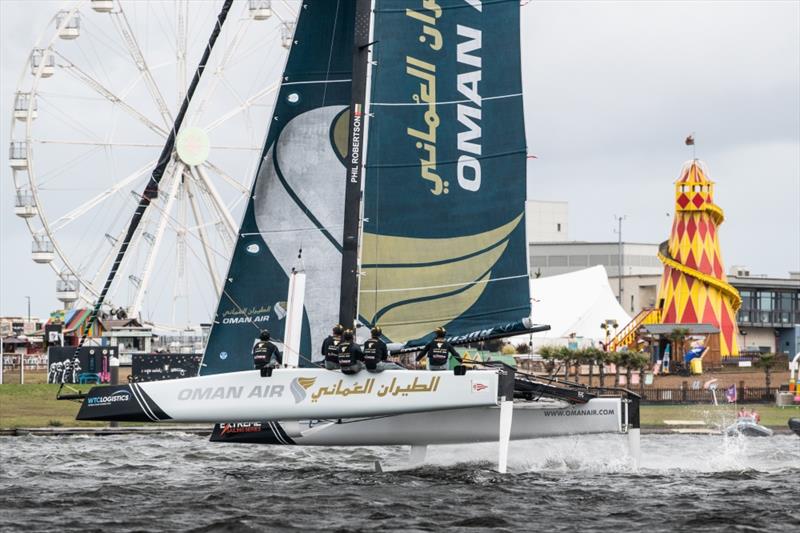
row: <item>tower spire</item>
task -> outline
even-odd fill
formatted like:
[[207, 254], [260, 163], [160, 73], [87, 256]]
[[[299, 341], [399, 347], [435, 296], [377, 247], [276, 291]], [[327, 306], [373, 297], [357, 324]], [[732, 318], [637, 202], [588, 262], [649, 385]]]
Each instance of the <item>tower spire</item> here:
[[737, 329], [735, 315], [741, 304], [741, 298], [737, 290], [727, 282], [718, 239], [718, 229], [724, 220], [724, 212], [713, 202], [714, 184], [708, 177], [708, 172], [703, 162], [694, 159], [684, 164], [679, 178], [675, 183], [675, 215], [669, 240], [660, 244], [658, 256], [664, 267], [658, 298], [662, 323], [689, 324], [711, 324], [720, 329], [719, 340], [720, 353], [723, 357], [738, 355]]

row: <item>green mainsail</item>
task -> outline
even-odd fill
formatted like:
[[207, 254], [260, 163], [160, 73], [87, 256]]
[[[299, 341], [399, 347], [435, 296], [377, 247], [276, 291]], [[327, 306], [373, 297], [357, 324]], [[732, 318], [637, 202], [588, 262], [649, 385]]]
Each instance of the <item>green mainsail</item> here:
[[316, 360], [322, 339], [339, 319], [346, 182], [351, 122], [348, 110], [352, 103], [358, 116], [363, 110], [352, 98], [353, 56], [366, 45], [371, 49], [369, 97], [365, 107], [366, 145], [358, 305], [359, 322], [382, 327], [386, 340], [414, 345], [424, 341], [435, 326], [446, 325], [449, 335], [459, 338], [521, 330], [530, 310], [524, 208], [526, 195], [525, 144], [519, 50], [519, 4], [517, 0], [374, 0], [372, 43], [354, 43], [355, 0], [304, 0], [262, 156], [200, 371], [209, 374], [252, 369], [251, 348], [260, 328], [269, 328], [276, 339], [282, 338], [289, 276], [294, 267], [307, 273], [300, 365]]
[[434, 327], [443, 325], [454, 338], [501, 328], [513, 331], [530, 312], [524, 209], [526, 197], [526, 157], [519, 49], [519, 2], [515, 0], [376, 0], [374, 18], [374, 58], [370, 96], [359, 312], [363, 323], [380, 325], [389, 340], [414, 344], [422, 342]]

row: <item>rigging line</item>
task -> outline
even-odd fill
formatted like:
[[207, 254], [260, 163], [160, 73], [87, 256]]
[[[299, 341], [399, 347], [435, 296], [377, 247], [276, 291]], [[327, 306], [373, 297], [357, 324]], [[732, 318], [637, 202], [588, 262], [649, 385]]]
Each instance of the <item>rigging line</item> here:
[[[253, 321], [250, 314], [231, 296], [225, 288], [223, 288], [222, 293], [237, 309], [247, 320], [247, 323], [251, 324], [259, 333], [261, 330], [260, 326]], [[310, 358], [298, 352], [298, 358], [304, 360], [315, 366], [322, 367], [321, 362], [315, 362]], [[217, 316], [214, 316], [215, 324], [221, 324], [217, 320]], [[285, 345], [284, 341], [278, 341], [280, 342]]]
[[96, 322], [97, 317], [124, 257], [131, 240], [153, 198], [170, 160], [175, 143], [175, 139], [185, 116], [191, 99], [197, 87], [211, 52], [227, 16], [233, 0], [226, 0], [219, 14], [205, 50], [181, 106], [160, 156], [158, 164], [154, 169], [147, 187], [139, 202], [136, 210], [133, 215], [125, 237], [102, 290], [89, 317], [88, 323], [83, 332], [74, 354], [78, 354], [86, 339], [90, 330]]
[[286, 82], [281, 84], [281, 86], [301, 85], [318, 84], [346, 83], [352, 82], [352, 79], [341, 79], [331, 80], [327, 79], [325, 80], [312, 80], [304, 81]]
[[321, 232], [325, 230], [343, 229], [343, 225], [334, 225], [332, 226], [326, 226], [306, 228], [281, 229], [271, 230], [264, 230], [257, 232], [249, 232], [240, 234], [242, 237], [247, 236], [254, 236], [268, 234], [293, 233], [314, 232]]
[[492, 278], [485, 280], [476, 280], [460, 283], [446, 284], [431, 286], [385, 289], [374, 289], [376, 290], [363, 289], [359, 292], [366, 293], [372, 293], [399, 292], [416, 291], [445, 288], [460, 287], [470, 285], [474, 285], [493, 282], [504, 281], [528, 277], [527, 273], [519, 275], [496, 278]]
[[[432, 104], [425, 102], [416, 103], [418, 102], [371, 102], [370, 106], [423, 106], [428, 107]], [[504, 95], [490, 96], [488, 97], [482, 96], [480, 101], [494, 100], [501, 99], [522, 97], [524, 93], [516, 93]], [[439, 101], [433, 102], [436, 106], [469, 103], [473, 101], [469, 99], [461, 99], [463, 100]]]
[[[182, 223], [174, 217], [161, 206], [157, 204], [152, 204], [154, 208], [160, 212], [167, 219], [167, 223], [176, 234], [180, 230], [184, 230], [191, 236], [196, 239], [200, 238], [192, 232], [190, 227]], [[226, 260], [230, 259], [229, 255], [222, 252], [214, 248], [210, 247], [208, 248], [223, 259]], [[191, 243], [190, 245], [187, 240], [187, 244], [191, 249]]]
[[[330, 43], [329, 44], [329, 54], [325, 74], [326, 83], [330, 76], [330, 69], [332, 60], [334, 40], [335, 40], [340, 4], [341, 6], [341, 0], [337, 0], [335, 15], [332, 27]], [[322, 107], [325, 106], [327, 91], [327, 82], [324, 86], [322, 100]]]

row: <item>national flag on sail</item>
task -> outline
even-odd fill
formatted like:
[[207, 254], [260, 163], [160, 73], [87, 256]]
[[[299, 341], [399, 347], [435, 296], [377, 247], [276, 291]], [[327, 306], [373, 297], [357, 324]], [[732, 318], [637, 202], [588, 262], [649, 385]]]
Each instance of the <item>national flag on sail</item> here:
[[725, 394], [726, 398], [729, 403], [735, 403], [737, 400], [737, 390], [736, 385], [731, 385], [730, 387], [726, 389]]
[[360, 117], [362, 114], [362, 108], [361, 104], [357, 103], [355, 103], [354, 106], [354, 114], [356, 117]]

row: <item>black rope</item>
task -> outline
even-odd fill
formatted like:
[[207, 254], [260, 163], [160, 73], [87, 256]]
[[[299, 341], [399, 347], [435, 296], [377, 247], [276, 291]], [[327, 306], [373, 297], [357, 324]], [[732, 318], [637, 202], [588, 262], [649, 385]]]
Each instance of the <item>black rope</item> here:
[[233, 0], [225, 0], [202, 57], [199, 63], [176, 118], [159, 158], [131, 219], [127, 232], [119, 249], [106, 281], [91, 313], [75, 352], [77, 356], [95, 322], [132, 239], [140, 223], [147, 208], [153, 199], [157, 197], [159, 184], [166, 168], [171, 158], [176, 136], [181, 126], [190, 102], [209, 59], [211, 52], [226, 19]]

